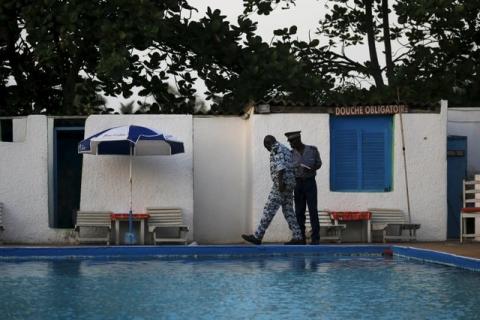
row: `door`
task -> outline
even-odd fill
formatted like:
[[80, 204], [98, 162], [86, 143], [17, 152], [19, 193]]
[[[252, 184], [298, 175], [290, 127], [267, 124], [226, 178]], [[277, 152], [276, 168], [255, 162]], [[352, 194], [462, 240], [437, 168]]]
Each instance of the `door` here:
[[467, 176], [467, 136], [448, 136], [447, 141], [447, 198], [448, 208], [447, 231], [447, 239], [459, 239], [460, 225], [460, 211], [463, 205], [463, 181]]
[[75, 212], [79, 209], [80, 201], [81, 178], [82, 172], [82, 155], [77, 153], [78, 144], [84, 137], [84, 127], [56, 127], [54, 133], [54, 216], [52, 228], [74, 228]]

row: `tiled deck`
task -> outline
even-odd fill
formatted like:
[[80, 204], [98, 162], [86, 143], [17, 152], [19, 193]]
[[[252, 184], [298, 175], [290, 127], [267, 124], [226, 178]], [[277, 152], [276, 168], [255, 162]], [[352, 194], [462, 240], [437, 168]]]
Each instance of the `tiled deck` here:
[[449, 241], [445, 242], [430, 242], [398, 243], [398, 245], [408, 246], [438, 251], [474, 258], [480, 259], [480, 242], [469, 242], [461, 244], [457, 241]]

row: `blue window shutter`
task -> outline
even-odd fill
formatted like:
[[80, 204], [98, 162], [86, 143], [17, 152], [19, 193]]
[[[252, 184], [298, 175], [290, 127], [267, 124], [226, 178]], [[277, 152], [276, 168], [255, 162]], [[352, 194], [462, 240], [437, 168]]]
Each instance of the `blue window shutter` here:
[[335, 172], [333, 185], [335, 190], [339, 190], [358, 189], [359, 160], [358, 157], [359, 148], [358, 143], [358, 134], [357, 130], [340, 130], [335, 131], [334, 144], [334, 162]]
[[330, 179], [332, 191], [390, 191], [392, 183], [392, 116], [372, 116], [370, 117], [332, 117], [330, 122], [331, 136], [331, 174]]
[[362, 132], [362, 189], [367, 190], [381, 190], [385, 189], [386, 168], [385, 157], [385, 132]]

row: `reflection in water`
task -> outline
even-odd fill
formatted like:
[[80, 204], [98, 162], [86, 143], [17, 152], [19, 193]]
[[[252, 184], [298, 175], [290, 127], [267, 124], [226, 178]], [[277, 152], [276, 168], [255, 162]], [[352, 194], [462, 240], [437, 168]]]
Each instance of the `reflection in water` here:
[[194, 318], [198, 319], [295, 318], [319, 318], [334, 319], [349, 318], [372, 319], [380, 315], [384, 318], [398, 319], [412, 314], [404, 310], [414, 310], [417, 319], [430, 318], [442, 319], [465, 318], [475, 318], [480, 311], [480, 307], [475, 295], [464, 295], [463, 292], [474, 292], [480, 284], [480, 274], [456, 269], [395, 259], [385, 259], [381, 257], [323, 256], [319, 255], [253, 256], [179, 258], [138, 260], [75, 260], [7, 262], [0, 261], [0, 307], [2, 318], [61, 319], [102, 319], [145, 318], [175, 319]]

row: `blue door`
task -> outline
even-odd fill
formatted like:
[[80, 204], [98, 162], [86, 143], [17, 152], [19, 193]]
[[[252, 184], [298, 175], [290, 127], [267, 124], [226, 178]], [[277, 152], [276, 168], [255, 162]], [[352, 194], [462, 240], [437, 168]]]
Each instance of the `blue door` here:
[[460, 219], [460, 213], [463, 203], [463, 187], [462, 183], [467, 175], [467, 137], [463, 136], [448, 136], [447, 141], [447, 195], [448, 209], [447, 232], [447, 239], [459, 239]]

